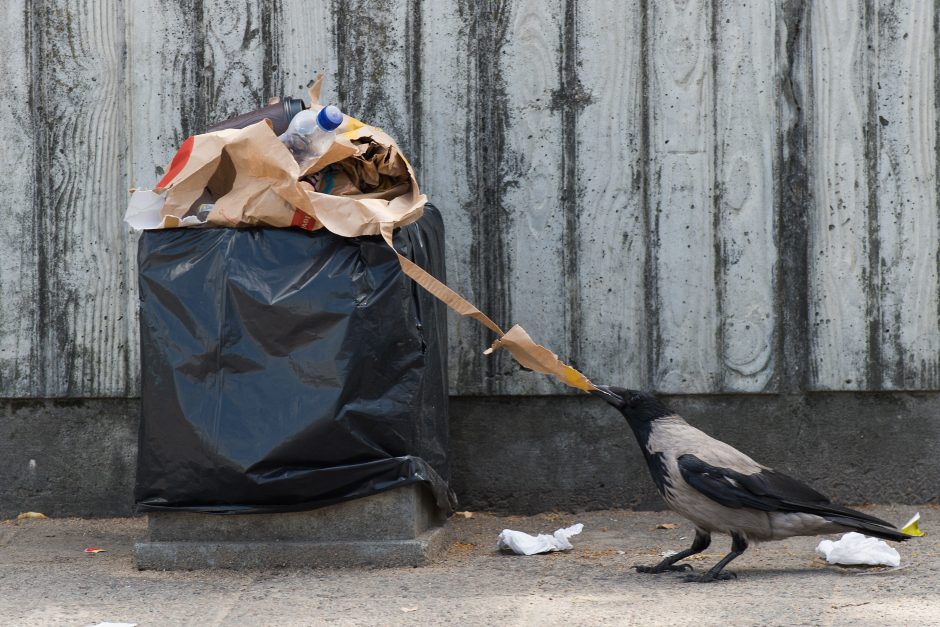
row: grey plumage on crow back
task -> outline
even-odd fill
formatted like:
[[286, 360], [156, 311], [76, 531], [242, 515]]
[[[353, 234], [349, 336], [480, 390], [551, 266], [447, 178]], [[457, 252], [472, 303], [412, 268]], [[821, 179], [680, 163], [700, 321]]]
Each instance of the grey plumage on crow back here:
[[749, 542], [776, 540], [794, 536], [856, 531], [887, 540], [902, 541], [911, 538], [886, 521], [833, 503], [825, 496], [799, 481], [758, 463], [743, 453], [693, 427], [652, 395], [622, 388], [599, 386], [597, 394], [622, 413], [637, 438], [656, 486], [670, 508], [690, 520], [697, 528], [691, 548], [668, 557], [655, 566], [636, 566], [639, 572], [655, 573], [692, 569], [688, 564], [676, 565], [678, 561], [703, 551], [709, 546], [712, 532], [726, 533], [732, 537], [732, 551], [702, 576], [688, 575], [686, 580], [704, 582], [733, 578], [735, 574], [721, 570], [747, 549]]

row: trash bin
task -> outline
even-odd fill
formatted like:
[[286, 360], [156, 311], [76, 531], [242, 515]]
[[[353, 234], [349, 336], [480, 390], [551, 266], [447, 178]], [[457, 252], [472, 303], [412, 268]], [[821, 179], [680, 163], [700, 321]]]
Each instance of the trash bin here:
[[[182, 511], [224, 513], [282, 512], [312, 509], [415, 483], [426, 483], [440, 509], [450, 511], [456, 502], [448, 486], [448, 427], [446, 305], [405, 277], [393, 251], [378, 236], [343, 238], [326, 230], [198, 228], [145, 231], [138, 244], [142, 375], [142, 414], [135, 498], [140, 511]], [[444, 281], [444, 230], [440, 213], [428, 203], [421, 219], [396, 231], [396, 249], [435, 276]]]

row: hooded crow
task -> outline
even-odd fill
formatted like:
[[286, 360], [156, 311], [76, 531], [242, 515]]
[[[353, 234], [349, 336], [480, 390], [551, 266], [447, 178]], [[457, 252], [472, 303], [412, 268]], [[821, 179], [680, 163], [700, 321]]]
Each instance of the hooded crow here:
[[668, 557], [655, 566], [636, 566], [637, 572], [654, 573], [692, 569], [689, 565], [675, 562], [707, 550], [714, 532], [729, 534], [732, 539], [731, 551], [702, 576], [688, 575], [686, 581], [709, 582], [737, 577], [722, 569], [747, 549], [749, 542], [776, 540], [794, 536], [856, 531], [887, 540], [902, 541], [911, 538], [884, 520], [832, 503], [825, 496], [799, 481], [758, 463], [743, 453], [695, 428], [650, 394], [614, 387], [599, 386], [595, 394], [603, 398], [623, 414], [637, 439], [657, 488], [671, 509], [690, 520], [695, 526], [695, 537], [691, 548]]

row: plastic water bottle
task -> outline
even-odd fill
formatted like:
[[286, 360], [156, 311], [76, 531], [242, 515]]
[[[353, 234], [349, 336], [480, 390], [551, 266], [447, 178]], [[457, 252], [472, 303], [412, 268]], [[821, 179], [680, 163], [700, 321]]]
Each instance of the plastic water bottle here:
[[336, 128], [342, 123], [343, 115], [337, 107], [330, 105], [323, 108], [317, 113], [308, 109], [302, 111], [293, 117], [287, 129], [279, 138], [290, 151], [303, 172], [329, 149], [334, 140]]

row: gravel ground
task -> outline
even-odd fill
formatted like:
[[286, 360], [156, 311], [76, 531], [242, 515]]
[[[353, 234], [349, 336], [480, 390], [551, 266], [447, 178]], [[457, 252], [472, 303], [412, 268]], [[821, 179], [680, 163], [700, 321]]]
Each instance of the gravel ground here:
[[[634, 512], [618, 510], [503, 517], [476, 512], [472, 518], [454, 517], [449, 524], [451, 541], [446, 558], [424, 568], [325, 570], [153, 572], [136, 570], [132, 557], [133, 542], [145, 533], [145, 519], [0, 521], [0, 625], [87, 625], [107, 621], [155, 625], [601, 625], [923, 625], [940, 624], [940, 534], [930, 533], [934, 521], [940, 521], [940, 507], [898, 506], [861, 508], [900, 524], [919, 508], [928, 536], [897, 546], [901, 554], [901, 568], [845, 568], [828, 565], [813, 554], [818, 538], [801, 538], [755, 546], [731, 565], [739, 579], [707, 585], [684, 583], [674, 574], [644, 575], [633, 572], [632, 564], [657, 562], [662, 551], [686, 549], [693, 533], [689, 524], [670, 512]], [[546, 533], [577, 521], [586, 525], [570, 552], [528, 557], [499, 554], [495, 549], [496, 536], [504, 528]], [[704, 557], [691, 562], [700, 573], [729, 549], [729, 539], [718, 535]], [[679, 523], [676, 529], [654, 529], [659, 523]], [[104, 553], [85, 554], [85, 547], [104, 547]]]

